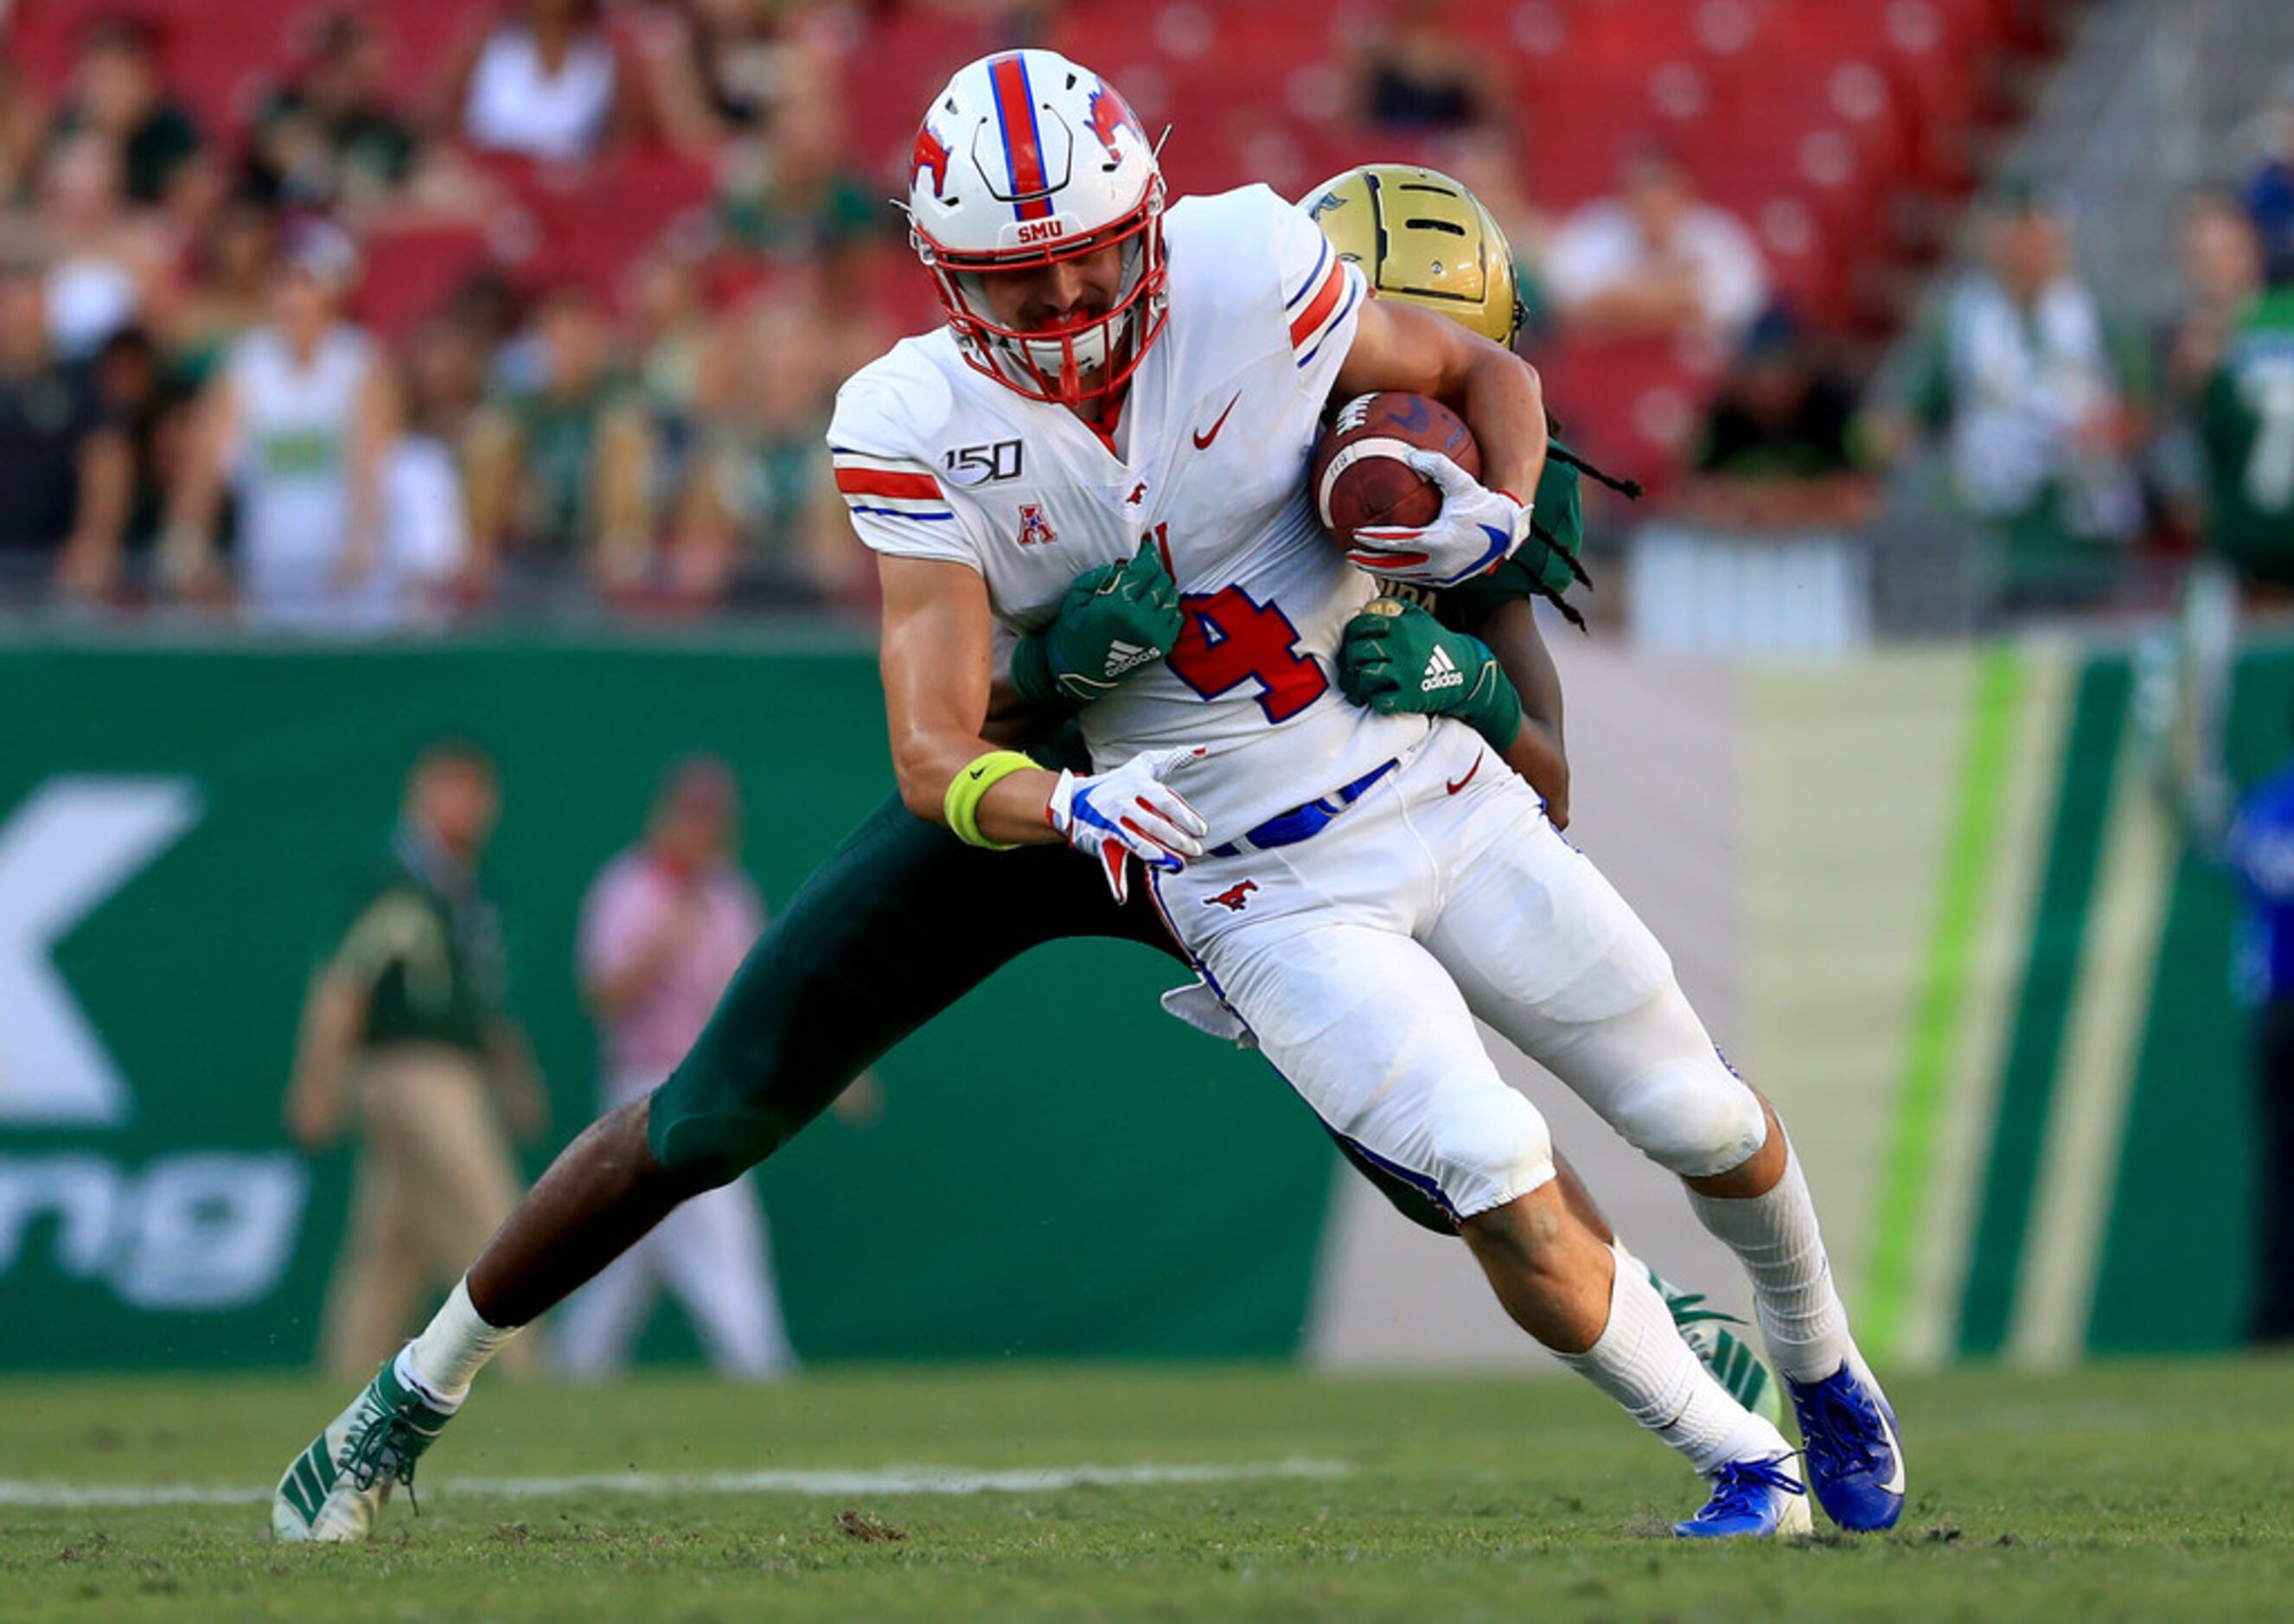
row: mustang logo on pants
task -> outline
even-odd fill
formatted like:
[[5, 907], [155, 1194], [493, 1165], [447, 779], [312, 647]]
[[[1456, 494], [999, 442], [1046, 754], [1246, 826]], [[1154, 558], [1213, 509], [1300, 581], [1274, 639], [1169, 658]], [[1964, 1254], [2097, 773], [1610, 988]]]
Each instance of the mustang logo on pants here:
[[1245, 879], [1224, 892], [1204, 899], [1206, 905], [1221, 905], [1235, 912], [1242, 911], [1246, 906], [1249, 894], [1258, 889], [1257, 881]]

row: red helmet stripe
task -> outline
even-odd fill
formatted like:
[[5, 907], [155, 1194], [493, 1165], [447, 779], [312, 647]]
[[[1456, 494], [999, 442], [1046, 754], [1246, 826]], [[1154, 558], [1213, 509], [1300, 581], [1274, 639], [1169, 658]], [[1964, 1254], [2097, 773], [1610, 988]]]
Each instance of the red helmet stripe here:
[[1031, 90], [1022, 57], [1017, 52], [1002, 53], [989, 61], [989, 71], [1007, 164], [1007, 175], [1015, 199], [1015, 216], [1021, 220], [1049, 217], [1053, 211], [1051, 200], [1045, 194], [1049, 186]]

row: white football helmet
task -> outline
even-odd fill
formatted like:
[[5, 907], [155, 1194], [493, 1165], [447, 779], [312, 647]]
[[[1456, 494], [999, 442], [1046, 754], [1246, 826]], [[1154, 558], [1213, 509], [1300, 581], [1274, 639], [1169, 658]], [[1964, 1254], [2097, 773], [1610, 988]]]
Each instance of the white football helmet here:
[[[1165, 187], [1152, 147], [1127, 102], [1095, 74], [1053, 52], [1032, 49], [996, 53], [961, 69], [931, 105], [919, 128], [911, 165], [908, 208], [913, 244], [934, 280], [951, 326], [970, 364], [1029, 398], [1076, 406], [1114, 391], [1129, 378], [1159, 332], [1167, 312], [1161, 226]], [[1023, 331], [998, 324], [981, 292], [983, 275], [1053, 264], [1122, 243], [1122, 279], [1110, 308], [1056, 330]]]

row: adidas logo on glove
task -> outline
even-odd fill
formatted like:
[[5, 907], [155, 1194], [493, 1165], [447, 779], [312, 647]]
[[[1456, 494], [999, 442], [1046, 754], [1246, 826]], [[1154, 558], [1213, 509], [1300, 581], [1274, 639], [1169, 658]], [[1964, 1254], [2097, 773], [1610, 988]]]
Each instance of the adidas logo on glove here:
[[1115, 679], [1156, 658], [1156, 651], [1151, 647], [1134, 645], [1123, 641], [1114, 641], [1109, 647], [1103, 675], [1107, 679]]
[[1435, 648], [1421, 683], [1421, 691], [1428, 693], [1445, 689], [1464, 686], [1465, 677], [1444, 648], [1437, 644]]

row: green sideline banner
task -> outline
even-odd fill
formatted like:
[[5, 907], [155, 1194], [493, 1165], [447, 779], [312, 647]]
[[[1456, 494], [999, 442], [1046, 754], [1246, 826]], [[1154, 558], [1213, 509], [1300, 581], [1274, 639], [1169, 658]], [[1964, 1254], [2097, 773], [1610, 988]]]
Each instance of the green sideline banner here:
[[[859, 649], [468, 644], [354, 649], [26, 647], [0, 651], [0, 1368], [297, 1364], [313, 1355], [319, 1304], [343, 1234], [353, 1150], [306, 1159], [285, 1138], [280, 1111], [305, 984], [383, 852], [407, 763], [428, 739], [469, 737], [500, 761], [505, 808], [488, 875], [506, 913], [514, 1008], [530, 1029], [554, 1104], [553, 1147], [593, 1113], [596, 1061], [572, 975], [575, 910], [590, 877], [639, 831], [660, 770], [695, 750], [722, 754], [746, 791], [747, 861], [771, 900], [783, 896], [891, 785], [874, 659]], [[1301, 1340], [1334, 1155], [1304, 1108], [1263, 1064], [1194, 1036], [1156, 1006], [1173, 967], [1130, 945], [1094, 943], [1039, 951], [915, 1038], [880, 1067], [886, 1109], [865, 1127], [825, 1117], [759, 1179], [793, 1339], [806, 1358], [1287, 1357]]]

